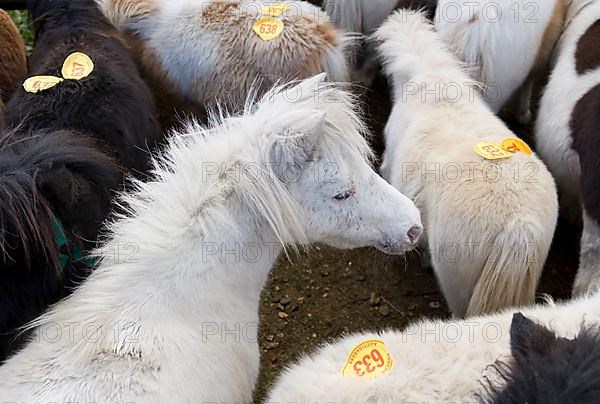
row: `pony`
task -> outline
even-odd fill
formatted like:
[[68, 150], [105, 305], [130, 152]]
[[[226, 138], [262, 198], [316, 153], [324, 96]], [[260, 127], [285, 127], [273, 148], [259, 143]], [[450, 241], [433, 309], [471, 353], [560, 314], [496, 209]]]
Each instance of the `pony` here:
[[507, 362], [499, 362], [493, 365], [499, 375], [485, 384], [485, 393], [480, 396], [482, 404], [536, 403], [553, 404], [595, 404], [600, 391], [600, 331], [597, 324], [583, 326], [574, 339], [559, 337], [551, 330], [528, 319], [520, 313], [516, 313], [513, 317], [510, 333], [511, 359]]
[[90, 75], [80, 80], [66, 80], [44, 91], [32, 93], [20, 87], [6, 106], [6, 130], [0, 143], [0, 187], [3, 191], [0, 197], [0, 281], [4, 287], [0, 302], [0, 361], [19, 346], [24, 338], [16, 338], [18, 328], [35, 318], [68, 293], [87, 276], [93, 263], [83, 257], [86, 251], [95, 247], [102, 223], [110, 211], [113, 191], [122, 187], [123, 172], [129, 170], [141, 176], [150, 168], [148, 151], [162, 136], [154, 114], [155, 110], [150, 91], [142, 81], [131, 56], [114, 28], [101, 14], [92, 0], [38, 0], [27, 3], [36, 35], [36, 48], [31, 59], [31, 74], [36, 75], [59, 75], [65, 58], [74, 52], [83, 52], [91, 58], [94, 68]]
[[4, 10], [0, 9], [0, 127], [3, 127], [3, 114], [4, 106], [16, 89], [18, 85], [25, 77], [27, 73], [27, 56], [24, 42], [20, 34], [18, 29], [10, 17]]
[[[354, 108], [355, 99], [320, 76], [274, 89], [258, 102], [248, 102], [243, 115], [229, 118], [224, 112], [211, 119], [211, 129], [191, 124], [185, 133], [174, 133], [163, 154], [156, 157], [151, 181], [134, 181], [135, 191], [122, 194], [119, 202], [125, 212], [116, 216], [98, 253], [102, 259], [98, 267], [76, 291], [32, 324], [36, 329], [28, 345], [0, 368], [0, 390], [4, 401], [33, 402], [134, 402], [139, 404], [219, 402], [234, 403], [250, 402], [259, 367], [257, 334], [260, 293], [279, 253], [318, 241], [339, 248], [373, 246], [388, 254], [401, 254], [414, 247], [422, 230], [419, 212], [412, 202], [375, 174], [368, 161], [372, 154], [363, 135], [364, 128]], [[51, 341], [46, 337], [48, 327], [67, 322], [74, 327], [71, 332]], [[111, 251], [128, 243], [135, 247], [135, 255], [121, 260]]]
[[600, 287], [600, 195], [597, 191], [597, 179], [600, 172], [595, 152], [600, 146], [596, 139], [600, 124], [597, 112], [600, 107], [600, 60], [597, 49], [600, 44], [600, 3], [581, 0], [573, 0], [569, 8], [568, 23], [558, 45], [553, 69], [548, 83], [542, 94], [535, 129], [536, 148], [555, 178], [561, 195], [561, 207], [565, 216], [572, 222], [583, 222], [583, 234], [581, 239], [580, 262], [573, 290], [574, 295], [585, 294]]
[[348, 81], [348, 73], [344, 53], [349, 40], [330, 23], [326, 14], [317, 7], [303, 1], [285, 2], [290, 8], [275, 19], [284, 24], [280, 35], [265, 41], [254, 32], [257, 22], [268, 15], [263, 12], [272, 2], [248, 0], [214, 0], [201, 2], [193, 0], [97, 0], [105, 15], [128, 36], [139, 65], [158, 95], [167, 94], [178, 105], [186, 105], [186, 111], [201, 118], [217, 105], [232, 111], [241, 111], [251, 88], [261, 96], [276, 83], [309, 77], [325, 71], [333, 82]]
[[470, 67], [472, 77], [485, 85], [482, 94], [494, 112], [498, 113], [504, 105], [511, 104], [511, 110], [520, 123], [529, 123], [531, 119], [530, 100], [534, 82], [546, 75], [552, 51], [560, 35], [565, 19], [568, 0], [547, 0], [541, 1], [515, 0], [486, 0], [479, 2], [471, 2], [467, 0], [439, 0], [435, 18], [435, 28], [465, 64]]
[[385, 179], [414, 201], [422, 212], [427, 236], [422, 239], [431, 258], [433, 269], [452, 313], [457, 316], [480, 314], [531, 303], [554, 235], [558, 213], [557, 191], [552, 177], [540, 159], [534, 154], [505, 152], [504, 159], [488, 160], [474, 153], [474, 147], [482, 142], [501, 143], [504, 138], [517, 138], [498, 117], [494, 115], [477, 91], [476, 86], [421, 13], [399, 10], [376, 33], [384, 66], [393, 83], [395, 103], [384, 132], [386, 146], [381, 170]]
[[[527, 337], [522, 334], [532, 331], [528, 324], [522, 325], [519, 313], [552, 332], [559, 338], [573, 339], [579, 334], [583, 322], [596, 326], [600, 320], [600, 294], [562, 303], [552, 303], [508, 310], [492, 315], [459, 320], [424, 320], [410, 325], [402, 331], [365, 332], [348, 336], [322, 347], [316, 352], [305, 356], [282, 373], [271, 390], [265, 403], [288, 403], [307, 404], [311, 403], [378, 404], [417, 403], [479, 403], [482, 397], [487, 397], [490, 383], [499, 388], [504, 387], [507, 380], [495, 370], [503, 363], [513, 363], [511, 345], [521, 350], [515, 358], [533, 357], [536, 347], [530, 344], [536, 336]], [[549, 357], [540, 358], [544, 363], [534, 362], [522, 364], [526, 369], [539, 371], [539, 375], [510, 373], [515, 377], [527, 378], [511, 389], [526, 389], [539, 397], [547, 397], [540, 389], [549, 388], [548, 393], [557, 393], [550, 401], [508, 400], [497, 403], [588, 403], [597, 391], [597, 363], [598, 348], [596, 344], [588, 357], [583, 357], [584, 347], [592, 348], [591, 341], [581, 343], [581, 348], [559, 354], [554, 364], [546, 368], [545, 364], [554, 360]], [[372, 339], [382, 340], [394, 363], [390, 372], [372, 380], [342, 376], [342, 369], [357, 345]], [[555, 384], [551, 378], [558, 370], [562, 379]], [[542, 379], [551, 385], [536, 385], [531, 381]], [[566, 379], [573, 382], [573, 390], [564, 387]], [[536, 349], [543, 350], [546, 344], [553, 345], [554, 341], [548, 341]], [[588, 401], [578, 401], [575, 397], [588, 397]], [[588, 395], [586, 387], [593, 386]], [[566, 399], [570, 391], [575, 395]], [[562, 356], [568, 363], [559, 361]], [[566, 398], [562, 402], [558, 397]]]

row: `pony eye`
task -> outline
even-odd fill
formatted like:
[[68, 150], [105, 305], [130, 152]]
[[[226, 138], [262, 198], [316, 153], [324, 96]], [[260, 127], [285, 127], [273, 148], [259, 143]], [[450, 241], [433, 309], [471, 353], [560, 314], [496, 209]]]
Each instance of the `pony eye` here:
[[351, 197], [354, 193], [354, 191], [350, 190], [339, 193], [332, 198], [338, 201], [342, 201], [347, 199]]

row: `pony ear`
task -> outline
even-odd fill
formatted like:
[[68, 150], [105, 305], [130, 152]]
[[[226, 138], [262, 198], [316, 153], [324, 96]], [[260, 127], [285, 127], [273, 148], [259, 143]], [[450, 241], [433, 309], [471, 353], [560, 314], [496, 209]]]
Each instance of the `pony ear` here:
[[538, 324], [527, 318], [521, 313], [514, 313], [510, 330], [511, 342], [511, 350], [513, 357], [518, 358], [524, 357], [525, 358], [534, 353], [543, 356], [551, 351], [553, 347], [557, 344], [558, 339], [554, 333], [545, 327]]
[[318, 117], [313, 126], [305, 133], [296, 133], [279, 137], [273, 145], [270, 151], [269, 159], [275, 174], [281, 181], [286, 182], [291, 178], [298, 178], [298, 174], [313, 157], [315, 147], [326, 123], [326, 113], [322, 113]]
[[50, 167], [38, 173], [36, 180], [37, 187], [44, 197], [49, 200], [54, 207], [58, 206], [63, 209], [67, 209], [75, 208], [79, 200], [79, 181], [76, 175], [63, 164], [58, 164]]

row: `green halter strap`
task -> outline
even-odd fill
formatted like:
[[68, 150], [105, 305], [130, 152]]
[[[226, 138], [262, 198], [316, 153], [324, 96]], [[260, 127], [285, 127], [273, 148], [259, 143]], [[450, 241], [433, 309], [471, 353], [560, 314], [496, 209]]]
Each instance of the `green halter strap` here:
[[[56, 241], [59, 247], [59, 259], [62, 271], [65, 271], [70, 260], [75, 263], [82, 263], [90, 268], [94, 268], [97, 263], [97, 259], [90, 256], [84, 256], [81, 250], [75, 245], [71, 243], [70, 246], [61, 221], [58, 217], [52, 217], [52, 226], [55, 238]], [[70, 252], [70, 256], [62, 252], [64, 246]]]

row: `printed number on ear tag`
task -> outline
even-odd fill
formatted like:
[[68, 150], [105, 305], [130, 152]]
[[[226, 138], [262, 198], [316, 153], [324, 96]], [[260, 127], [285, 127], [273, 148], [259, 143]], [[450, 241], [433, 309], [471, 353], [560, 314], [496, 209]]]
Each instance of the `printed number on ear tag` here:
[[284, 24], [281, 20], [271, 17], [260, 19], [254, 26], [254, 32], [264, 41], [269, 41], [278, 37], [283, 31], [284, 27]]
[[280, 16], [286, 12], [290, 9], [290, 5], [289, 4], [285, 4], [275, 3], [277, 4], [272, 4], [261, 8], [261, 14], [269, 16], [273, 16], [276, 17]]
[[394, 362], [383, 341], [379, 340], [365, 340], [358, 344], [350, 353], [342, 370], [343, 377], [352, 378], [357, 378], [365, 380], [370, 380], [390, 373], [393, 367]]
[[49, 89], [55, 86], [64, 80], [63, 79], [55, 76], [34, 76], [25, 80], [23, 85], [24, 90], [30, 93], [35, 93]]
[[94, 69], [94, 65], [90, 57], [83, 53], [79, 52], [76, 52], [69, 55], [66, 59], [61, 70], [62, 76], [66, 79], [80, 80], [88, 76], [92, 73]]
[[531, 156], [533, 152], [529, 146], [522, 140], [518, 138], [510, 137], [512, 138], [507, 138], [502, 141], [500, 145], [505, 150], [513, 153], [522, 152], [530, 156]]
[[485, 159], [490, 160], [494, 160], [508, 158], [514, 154], [505, 150], [499, 145], [495, 143], [491, 142], [481, 142], [474, 146], [474, 152]]

